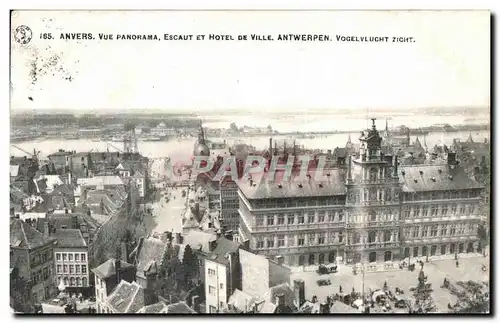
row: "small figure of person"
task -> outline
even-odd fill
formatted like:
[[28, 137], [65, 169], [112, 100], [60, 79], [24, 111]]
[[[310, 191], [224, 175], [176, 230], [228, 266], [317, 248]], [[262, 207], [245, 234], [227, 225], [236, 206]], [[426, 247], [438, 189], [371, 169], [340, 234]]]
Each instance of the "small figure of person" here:
[[341, 284], [339, 287], [339, 293], [341, 293], [342, 295], [343, 291]]
[[460, 261], [456, 260], [456, 265], [457, 269], [459, 266], [459, 262]]

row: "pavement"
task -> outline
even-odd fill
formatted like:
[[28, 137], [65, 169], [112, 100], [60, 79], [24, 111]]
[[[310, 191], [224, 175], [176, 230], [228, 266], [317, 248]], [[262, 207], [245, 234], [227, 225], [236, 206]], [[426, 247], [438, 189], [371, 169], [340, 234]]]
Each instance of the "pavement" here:
[[[188, 188], [177, 188], [167, 187], [156, 192], [157, 197], [152, 205], [152, 212], [154, 220], [156, 224], [152, 231], [162, 233], [166, 231], [170, 231], [176, 233], [182, 233], [182, 215], [186, 207], [186, 198], [182, 198], [182, 190]], [[152, 164], [150, 170], [155, 178], [164, 180], [171, 175], [168, 168], [165, 167], [165, 159], [155, 159]], [[168, 203], [166, 200], [165, 195], [170, 195]]]
[[[390, 289], [401, 288], [407, 296], [414, 294], [408, 289], [417, 286], [420, 266], [416, 266], [415, 271], [411, 272], [406, 269], [401, 270], [371, 273], [366, 273], [363, 281], [363, 274], [353, 275], [351, 268], [346, 266], [339, 266], [339, 272], [326, 275], [319, 275], [315, 271], [297, 272], [293, 272], [291, 276], [291, 282], [293, 287], [293, 280], [299, 278], [304, 280], [306, 299], [311, 300], [313, 296], [317, 296], [319, 301], [325, 301], [327, 296], [340, 292], [338, 287], [342, 286], [343, 292], [348, 294], [354, 288], [356, 292], [362, 292], [364, 284], [364, 292], [367, 293], [371, 290], [382, 289], [385, 281]], [[437, 260], [425, 263], [423, 269], [425, 274], [428, 278], [427, 283], [432, 283], [432, 296], [435, 302], [438, 312], [448, 312], [447, 303], [455, 304], [457, 298], [445, 289], [440, 288], [445, 277], [452, 282], [472, 280], [478, 282], [489, 282], [489, 271], [483, 272], [481, 268], [483, 264], [489, 269], [489, 258], [480, 256], [479, 257], [459, 259], [459, 267], [457, 268], [454, 259]], [[330, 279], [331, 285], [321, 287], [316, 284], [318, 279]]]
[[182, 215], [186, 207], [186, 198], [182, 198], [182, 190], [185, 188], [168, 188], [162, 191], [164, 195], [170, 194], [169, 201], [167, 202], [165, 197], [162, 197], [159, 202], [153, 203], [152, 208], [153, 215], [156, 225], [152, 231], [161, 233], [167, 231], [178, 233], [182, 233]]

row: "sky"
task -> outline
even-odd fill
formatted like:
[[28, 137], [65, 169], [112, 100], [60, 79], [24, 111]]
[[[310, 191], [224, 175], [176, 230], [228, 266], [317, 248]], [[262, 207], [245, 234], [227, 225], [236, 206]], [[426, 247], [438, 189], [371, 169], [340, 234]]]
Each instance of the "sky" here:
[[[116, 112], [143, 109], [153, 109], [168, 112], [204, 112], [238, 110], [260, 113], [275, 111], [287, 112], [308, 109], [343, 109], [441, 107], [465, 106], [488, 107], [490, 100], [490, 13], [485, 11], [437, 12], [415, 11], [411, 12], [315, 11], [304, 12], [280, 11], [185, 12], [179, 11], [147, 12], [126, 12], [81, 11], [75, 12], [25, 11], [15, 13], [12, 19], [12, 28], [22, 25], [30, 26], [34, 38], [26, 45], [17, 44], [12, 36], [11, 71], [11, 110], [67, 110], [79, 112], [111, 110]], [[269, 34], [276, 38], [278, 34], [326, 34], [335, 39], [336, 35], [349, 36], [391, 36], [414, 37], [414, 43], [304, 42], [211, 41], [164, 41], [164, 34], [226, 34], [235, 37], [239, 34]], [[61, 33], [92, 33], [96, 39], [99, 34], [157, 34], [162, 41], [92, 40], [60, 40]], [[55, 39], [40, 40], [41, 33], [51, 33]], [[31, 72], [34, 61], [39, 68], [35, 80]]]

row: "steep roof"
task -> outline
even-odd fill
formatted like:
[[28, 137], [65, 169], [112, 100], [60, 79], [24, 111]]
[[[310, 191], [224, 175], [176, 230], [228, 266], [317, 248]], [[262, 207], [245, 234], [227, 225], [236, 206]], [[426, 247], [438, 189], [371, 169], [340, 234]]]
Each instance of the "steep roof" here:
[[[115, 259], [111, 258], [97, 267], [91, 270], [100, 278], [103, 279], [109, 278], [116, 275]], [[120, 268], [122, 269], [131, 268], [135, 267], [133, 265], [123, 261], [120, 261]]]
[[143, 241], [139, 248], [136, 258], [137, 274], [143, 276], [145, 271], [148, 272], [154, 272], [157, 267], [160, 266], [167, 248], [167, 243], [157, 238], [149, 237]]
[[184, 236], [183, 244], [188, 245], [190, 245], [193, 250], [198, 250], [201, 245], [201, 247], [203, 252], [208, 252], [209, 248], [209, 245], [211, 241], [215, 241], [217, 239], [217, 235], [214, 233], [209, 233], [201, 231], [191, 230]]
[[154, 314], [167, 313], [168, 309], [167, 305], [164, 302], [160, 301], [160, 302], [146, 306], [142, 307], [137, 313], [146, 314]]
[[195, 311], [188, 306], [185, 302], [180, 302], [172, 304], [171, 304], [167, 306], [167, 313], [170, 314], [197, 314], [196, 311]]
[[44, 237], [42, 232], [40, 232], [35, 229], [28, 224], [19, 219], [12, 219], [10, 223], [10, 246], [12, 247], [28, 249], [32, 249], [52, 243], [56, 240], [52, 237]]
[[336, 157], [340, 157], [340, 158], [344, 157], [344, 159], [347, 155], [347, 149], [345, 148], [340, 148], [338, 147], [334, 149], [333, 154]]
[[228, 305], [230, 305], [234, 307], [238, 310], [242, 312], [249, 310], [251, 306], [254, 302], [256, 298], [238, 289], [235, 289], [233, 293], [230, 297], [228, 301]]
[[118, 313], [135, 313], [145, 305], [144, 296], [144, 291], [142, 287], [135, 282], [130, 283], [124, 280], [123, 279], [110, 295], [107, 299], [108, 305], [114, 309]]
[[208, 257], [209, 260], [218, 262], [225, 265], [229, 264], [229, 260], [226, 257], [227, 254], [232, 254], [238, 251], [240, 244], [236, 242], [229, 240], [224, 237], [220, 237], [216, 242], [216, 246], [214, 250], [210, 254]]
[[298, 197], [314, 197], [338, 195], [346, 195], [345, 180], [345, 171], [342, 169], [331, 169], [324, 172], [324, 177], [319, 181], [315, 180], [316, 172], [309, 172], [312, 178], [301, 180], [271, 181], [265, 176], [261, 176], [261, 178], [251, 182], [247, 179], [238, 180], [238, 186], [245, 196], [249, 199], [283, 198]]
[[83, 215], [75, 213], [69, 214], [55, 214], [50, 214], [44, 218], [37, 218], [36, 229], [41, 232], [43, 231], [44, 223], [49, 222], [56, 230], [59, 229], [79, 229], [81, 224], [85, 224], [89, 227], [89, 223], [86, 222]]
[[463, 168], [456, 165], [452, 166], [445, 164], [426, 164], [424, 165], [409, 165], [401, 166], [398, 172], [400, 182], [402, 183], [402, 188], [404, 192], [435, 191], [444, 190], [452, 190], [473, 189], [482, 187], [479, 183], [468, 177]]
[[78, 229], [57, 229], [52, 235], [57, 239], [56, 246], [59, 247], [84, 248], [87, 247], [87, 243], [86, 243], [80, 230]]
[[19, 188], [12, 185], [10, 187], [10, 192], [11, 198], [20, 202], [24, 200], [25, 199], [29, 198], [29, 195], [25, 193], [20, 189]]
[[274, 304], [278, 295], [284, 295], [285, 301], [285, 305], [289, 307], [293, 307], [294, 301], [294, 295], [293, 290], [288, 283], [283, 283], [278, 285], [277, 285], [270, 288], [269, 289], [261, 298], [261, 300], [265, 300], [270, 302]]

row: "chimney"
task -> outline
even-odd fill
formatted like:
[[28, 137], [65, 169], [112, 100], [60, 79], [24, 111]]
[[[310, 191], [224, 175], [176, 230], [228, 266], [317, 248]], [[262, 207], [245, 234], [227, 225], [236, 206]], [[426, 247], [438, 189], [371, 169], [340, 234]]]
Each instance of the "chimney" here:
[[192, 297], [191, 305], [192, 309], [198, 313], [200, 312], [200, 304], [199, 297], [200, 296], [196, 295]]
[[117, 286], [121, 281], [121, 260], [119, 259], [115, 259], [114, 262], [115, 266], [115, 270], [116, 274]]
[[217, 241], [215, 240], [211, 241], [209, 243], [209, 252], [211, 252], [215, 249], [217, 245]]
[[294, 279], [294, 296], [297, 307], [301, 308], [300, 307], [305, 301], [305, 284], [304, 280], [300, 279], [296, 279], [295, 281]]
[[44, 237], [46, 238], [50, 236], [50, 227], [48, 222], [44, 222], [43, 234], [43, 238]]
[[176, 244], [182, 244], [183, 242], [183, 238], [181, 234], [182, 233], [176, 233]]
[[281, 255], [279, 255], [275, 257], [278, 264], [279, 265], [283, 265], [284, 263], [284, 257]]

